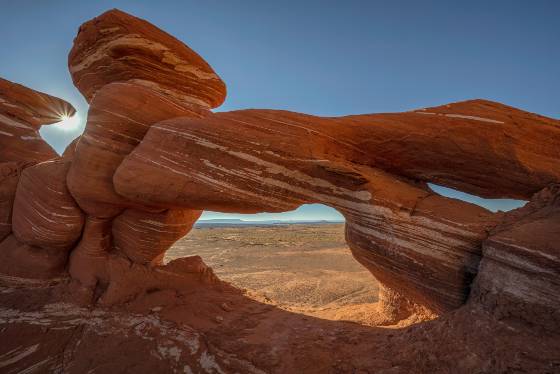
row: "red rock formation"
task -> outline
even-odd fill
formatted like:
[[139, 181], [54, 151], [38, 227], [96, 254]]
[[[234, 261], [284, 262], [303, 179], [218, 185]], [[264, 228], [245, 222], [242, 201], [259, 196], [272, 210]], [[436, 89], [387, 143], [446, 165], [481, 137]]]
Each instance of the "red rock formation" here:
[[504, 222], [493, 230], [490, 236], [483, 244], [483, 257], [473, 293], [473, 299], [490, 311], [500, 320], [521, 320], [531, 325], [541, 326], [550, 331], [558, 331], [560, 323], [560, 185], [553, 185], [536, 194], [526, 206], [507, 213]]
[[61, 157], [67, 160], [72, 160], [74, 156], [76, 149], [77, 146], [81, 138], [81, 136], [79, 136], [73, 140], [65, 149]]
[[[286, 112], [257, 110], [220, 113], [201, 119], [174, 119], [152, 126], [144, 140], [122, 163], [113, 179], [118, 193], [129, 198], [160, 206], [247, 213], [291, 210], [304, 203], [323, 203], [336, 208], [346, 216], [348, 242], [358, 260], [371, 270], [382, 283], [437, 311], [450, 310], [464, 303], [480, 259], [481, 242], [495, 222], [490, 212], [472, 205], [433, 195], [410, 180], [362, 166], [367, 165], [382, 167], [391, 172], [444, 184], [454, 169], [460, 169], [449, 186], [468, 186], [467, 190], [480, 192], [480, 186], [492, 184], [506, 196], [517, 196], [517, 192], [532, 184], [531, 190], [537, 190], [560, 178], [553, 147], [532, 148], [530, 158], [524, 144], [533, 144], [517, 128], [535, 127], [535, 136], [555, 145], [560, 144], [560, 127], [552, 121], [494, 103], [475, 101], [431, 109], [428, 113], [451, 110], [461, 113], [453, 116], [410, 113], [383, 115], [371, 115], [326, 119]], [[373, 139], [394, 139], [408, 132], [401, 143], [397, 142], [393, 169], [383, 164], [390, 146]], [[534, 124], [526, 121], [520, 127], [505, 118], [508, 112], [514, 118], [535, 118]], [[482, 164], [497, 172], [476, 177], [472, 170]], [[487, 117], [479, 117], [481, 107], [495, 108]], [[480, 127], [489, 127], [490, 137], [482, 139]], [[380, 153], [369, 151], [375, 143], [380, 143]], [[524, 163], [512, 162], [513, 153], [517, 159], [527, 158]], [[444, 125], [449, 135], [442, 137]], [[462, 133], [475, 134], [467, 139]], [[188, 157], [182, 152], [184, 148], [189, 150]], [[507, 128], [508, 140], [502, 133]], [[511, 179], [519, 174], [518, 182]], [[467, 160], [480, 159], [470, 164]]]
[[[247, 156], [255, 157], [261, 147], [268, 151], [257, 157], [264, 162], [298, 163], [297, 159], [289, 159], [290, 155], [299, 155], [306, 158], [298, 164], [305, 165], [306, 171], [350, 163], [379, 168], [396, 175], [439, 184], [487, 197], [527, 198], [549, 184], [560, 180], [557, 150], [560, 146], [560, 122], [489, 101], [474, 100], [405, 113], [363, 115], [334, 118], [323, 118], [288, 112], [268, 110], [245, 110], [216, 114], [204, 119], [179, 119], [167, 121], [154, 127], [148, 135], [146, 145], [138, 148], [137, 155], [150, 146], [154, 146], [180, 132], [181, 138], [174, 141], [178, 144], [196, 144], [196, 154], [209, 161], [219, 153], [223, 159], [237, 160], [248, 167], [258, 162], [233, 153], [244, 150]], [[202, 158], [188, 169], [201, 170], [208, 168]], [[207, 194], [211, 203], [216, 198], [214, 192], [221, 190], [218, 182]], [[142, 195], [149, 201], [165, 202], [166, 195], [156, 196]], [[487, 117], [480, 117], [485, 109]], [[251, 207], [242, 206], [247, 212]], [[227, 144], [229, 138], [234, 144]], [[144, 193], [139, 188], [136, 193]]]
[[71, 168], [68, 175], [68, 186], [72, 194], [82, 209], [89, 214], [100, 217], [114, 217], [126, 207], [136, 206], [114, 192], [112, 180], [114, 172], [126, 155], [138, 145], [152, 124], [169, 117], [195, 116], [199, 117], [206, 115], [207, 111], [199, 107], [186, 104], [180, 104], [157, 91], [134, 84], [124, 83], [114, 83], [106, 86], [97, 92], [90, 106], [86, 128], [75, 148]]
[[54, 97], [28, 88], [4, 79], [0, 78], [0, 162], [12, 161], [37, 163], [57, 157], [56, 153], [46, 142], [42, 140], [38, 132], [40, 126], [61, 121], [62, 117], [74, 115], [75, 110], [69, 103]]
[[11, 227], [12, 211], [17, 185], [20, 175], [20, 169], [16, 162], [6, 162], [4, 163], [0, 163], [0, 241], [2, 241], [5, 237], [11, 233]]
[[12, 234], [0, 242], [0, 252], [1, 256], [0, 267], [0, 279], [6, 276], [27, 279], [49, 279], [59, 277], [63, 275], [67, 257], [67, 253], [57, 250], [40, 248], [22, 243]]
[[[60, 121], [62, 117], [74, 115], [75, 109], [68, 103], [62, 100], [0, 78], [0, 254], [1, 258], [0, 273], [13, 277], [34, 278], [49, 278], [59, 275], [64, 270], [67, 254], [73, 243], [81, 234], [81, 217], [75, 222], [59, 222], [61, 211], [60, 203], [76, 205], [66, 190], [65, 181], [66, 171], [59, 172], [50, 167], [35, 167], [26, 174], [28, 167], [40, 162], [56, 158], [57, 154], [40, 136], [38, 131], [41, 125], [54, 123]], [[66, 214], [82, 216], [78, 209]], [[15, 202], [18, 198], [18, 185], [20, 193], [19, 203]], [[12, 230], [18, 231], [16, 235], [11, 234]], [[17, 217], [16, 222], [12, 222], [13, 216]]]
[[89, 216], [86, 220], [82, 236], [80, 241], [70, 255], [69, 266], [69, 274], [91, 293], [99, 283], [107, 284], [109, 280], [107, 268], [108, 257], [111, 250], [111, 220], [93, 217]]
[[169, 210], [159, 213], [151, 213], [132, 209], [128, 209], [114, 219], [112, 229], [114, 247], [123, 253], [130, 259], [136, 263], [143, 264], [160, 264], [163, 260], [166, 250], [170, 248], [176, 241], [186, 235], [191, 229], [196, 220], [198, 219], [202, 211], [189, 210]]
[[[63, 113], [72, 114], [74, 109], [63, 101], [0, 79], [0, 288], [7, 279], [50, 279], [62, 276], [67, 268], [70, 280], [61, 282], [55, 290], [24, 288], [32, 296], [32, 313], [10, 287], [0, 293], [0, 335], [8, 348], [0, 347], [0, 367], [18, 371], [31, 368], [83, 372], [101, 360], [103, 349], [87, 350], [97, 338], [79, 333], [70, 358], [62, 348], [62, 365], [52, 364], [52, 356], [32, 344], [22, 353], [20, 348], [40, 335], [33, 326], [52, 327], [54, 331], [83, 327], [107, 333], [116, 341], [130, 332], [139, 338], [134, 347], [158, 359], [139, 370], [228, 372], [354, 372], [374, 370], [392, 372], [513, 372], [554, 372], [559, 362], [549, 347], [558, 345], [560, 326], [560, 230], [560, 122], [489, 101], [474, 100], [408, 112], [325, 118], [275, 110], [248, 110], [212, 114], [209, 110], [225, 100], [225, 85], [201, 57], [173, 37], [142, 20], [114, 9], [81, 26], [68, 60], [73, 81], [90, 103], [86, 131], [67, 148], [62, 158], [33, 165], [57, 157], [36, 133], [40, 125], [56, 121]], [[308, 320], [251, 301], [218, 280], [197, 255], [161, 265], [162, 255], [176, 240], [188, 232], [203, 209], [243, 213], [288, 211], [306, 203], [322, 203], [338, 209], [346, 218], [346, 239], [355, 257], [383, 284], [380, 296], [381, 323], [393, 323], [413, 313], [439, 319], [411, 329], [379, 331], [313, 321], [313, 334]], [[494, 214], [478, 206], [436, 195], [425, 185], [429, 181], [487, 197], [534, 198], [526, 207], [505, 214]], [[83, 309], [64, 310], [47, 300], [97, 305], [88, 315]], [[192, 340], [184, 340], [187, 327], [201, 332]], [[140, 313], [135, 324], [123, 324], [133, 311]], [[123, 315], [108, 314], [99, 306], [110, 306]], [[17, 367], [24, 357], [30, 366]], [[219, 307], [225, 301], [239, 307]], [[154, 317], [162, 305], [169, 309]], [[172, 335], [181, 337], [166, 345]], [[190, 344], [189, 355], [181, 350]], [[46, 305], [36, 312], [36, 304]]]
[[145, 87], [160, 93], [176, 102], [209, 108], [218, 107], [225, 98], [226, 90], [225, 85], [208, 64], [197, 54], [184, 44], [146, 21], [115, 9], [106, 12], [81, 26], [68, 59], [69, 68], [74, 84], [90, 102], [98, 90], [113, 82], [125, 82]]
[[13, 232], [20, 242], [33, 246], [65, 252], [69, 251], [81, 236], [84, 220], [84, 215], [66, 188], [66, 176], [71, 163], [59, 159], [41, 163], [25, 169], [20, 178], [14, 204], [14, 211], [12, 219]]

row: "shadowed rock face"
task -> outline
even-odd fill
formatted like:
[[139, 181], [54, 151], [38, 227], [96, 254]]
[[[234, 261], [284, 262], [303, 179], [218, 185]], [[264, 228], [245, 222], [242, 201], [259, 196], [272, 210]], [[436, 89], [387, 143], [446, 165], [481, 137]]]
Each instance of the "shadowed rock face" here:
[[74, 115], [75, 109], [68, 103], [60, 99], [31, 89], [4, 79], [0, 78], [0, 162], [6, 162], [13, 161], [25, 164], [35, 163], [55, 158], [57, 154], [41, 137], [38, 131], [42, 125], [46, 125], [61, 121], [62, 117]]
[[[116, 306], [137, 304], [154, 293], [170, 304], [194, 297], [202, 289], [223, 292], [226, 288], [197, 256], [160, 264], [166, 250], [189, 231], [203, 210], [245, 213], [289, 211], [308, 203], [322, 203], [338, 209], [346, 218], [346, 239], [354, 257], [382, 283], [381, 308], [390, 323], [414, 313], [425, 315], [487, 311], [492, 327], [500, 320], [512, 320], [524, 327], [536, 326], [550, 334], [559, 333], [560, 253], [560, 121], [485, 100], [473, 100], [401, 113], [374, 114], [328, 118], [275, 110], [257, 109], [218, 113], [208, 111], [225, 100], [225, 85], [208, 64], [187, 46], [147, 22], [113, 9], [82, 25], [69, 56], [69, 69], [75, 84], [90, 104], [85, 132], [59, 158], [37, 134], [38, 127], [74, 110], [61, 100], [0, 79], [0, 274], [11, 279], [46, 279], [69, 275], [72, 281], [66, 290], [73, 302]], [[483, 196], [533, 199], [527, 206], [508, 213], [494, 214], [475, 205], [437, 195], [426, 186], [428, 181]]]
[[557, 330], [560, 325], [560, 245], [560, 185], [556, 184], [549, 187], [536, 194], [530, 203], [509, 213], [504, 221], [494, 229], [489, 237], [483, 244], [483, 256], [480, 266], [480, 274], [477, 278], [473, 292], [473, 299], [478, 301], [487, 309], [504, 319], [519, 319], [529, 323], [537, 321], [551, 330]]
[[75, 109], [70, 104], [63, 100], [31, 89], [4, 79], [0, 78], [0, 114], [14, 120], [23, 122], [38, 130], [42, 125], [46, 125], [59, 122], [62, 116], [72, 117], [75, 113]]
[[[44, 161], [57, 159], [58, 155], [41, 137], [38, 131], [42, 125], [48, 125], [59, 121], [65, 116], [75, 115], [75, 109], [68, 103], [60, 99], [0, 78], [0, 246], [1, 266], [0, 273], [11, 276], [30, 278], [47, 278], [56, 276], [63, 271], [66, 263], [67, 252], [81, 234], [82, 213], [66, 190], [65, 178], [68, 167], [56, 162], [33, 166]], [[75, 210], [64, 210], [69, 205], [73, 206]], [[73, 216], [72, 223], [65, 219]], [[12, 230], [17, 231], [16, 235], [12, 234]]]
[[14, 204], [14, 211], [12, 217], [12, 229], [16, 237], [23, 243], [39, 247], [66, 252], [72, 248], [81, 235], [84, 221], [84, 215], [68, 191], [66, 184], [66, 175], [70, 166], [69, 162], [59, 159], [52, 161], [47, 161], [25, 169], [20, 178]]
[[4, 163], [0, 163], [0, 242], [11, 232], [11, 223], [13, 203], [21, 170], [16, 162], [6, 162]]
[[145, 264], [161, 264], [166, 250], [170, 248], [176, 241], [186, 235], [191, 229], [193, 225], [200, 216], [203, 211], [191, 210], [169, 210], [159, 213], [144, 212], [132, 209], [128, 209], [114, 219], [112, 229], [114, 244], [116, 249], [123, 252], [126, 256], [136, 263]]

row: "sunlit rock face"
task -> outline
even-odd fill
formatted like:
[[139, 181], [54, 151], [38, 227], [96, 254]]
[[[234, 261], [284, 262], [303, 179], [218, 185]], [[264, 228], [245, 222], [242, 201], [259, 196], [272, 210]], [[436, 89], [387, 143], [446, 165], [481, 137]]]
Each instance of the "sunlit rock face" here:
[[[307, 163], [300, 162], [308, 170], [315, 169], [312, 174], [318, 174], [320, 170], [347, 164], [362, 165], [384, 170], [394, 175], [421, 181], [436, 183], [486, 197], [529, 198], [545, 186], [560, 179], [560, 170], [558, 166], [559, 130], [557, 121], [497, 103], [483, 100], [471, 100], [411, 112], [326, 118], [276, 110], [246, 110], [215, 114], [210, 117], [198, 120], [176, 119], [155, 125], [148, 135], [146, 145], [141, 145], [136, 153], [140, 156], [142, 151], [181, 132], [175, 141], [176, 145], [194, 144], [194, 154], [201, 156], [197, 165], [212, 170], [218, 169], [209, 164], [217, 153], [224, 159], [238, 160], [240, 164], [274, 171], [273, 166], [298, 162], [293, 156], [304, 156]], [[165, 200], [163, 195], [152, 200]], [[215, 182], [215, 190], [219, 190], [219, 183]], [[239, 180], [251, 179], [247, 175]]]
[[0, 162], [14, 161], [24, 164], [31, 164], [55, 158], [57, 154], [41, 137], [38, 131], [42, 125], [46, 125], [61, 121], [62, 117], [74, 115], [75, 109], [68, 103], [61, 99], [31, 89], [4, 79], [0, 78]]
[[[69, 56], [69, 70], [76, 85], [90, 103], [85, 132], [76, 143], [69, 146], [63, 157], [72, 161], [67, 180], [68, 188], [82, 210], [88, 215], [84, 235], [70, 259], [69, 272], [87, 292], [103, 283], [113, 294], [128, 293], [118, 287], [130, 287], [130, 282], [115, 281], [115, 270], [131, 262], [153, 266], [160, 264], [167, 249], [177, 240], [186, 234], [200, 215], [202, 210], [169, 209], [131, 200], [115, 192], [113, 181], [114, 173], [125, 157], [139, 144], [152, 125], [168, 118], [185, 117], [201, 118], [210, 114], [208, 109], [218, 105], [225, 99], [225, 85], [204, 60], [184, 44], [151, 24], [114, 9], [81, 26]], [[103, 302], [116, 299], [108, 296]]]
[[[495, 329], [501, 320], [511, 319], [525, 327], [538, 326], [554, 333], [559, 330], [559, 244], [560, 122], [494, 102], [473, 100], [401, 113], [373, 114], [329, 118], [275, 110], [260, 109], [215, 113], [209, 111], [225, 100], [225, 85], [207, 63], [184, 44], [149, 23], [114, 9], [84, 24], [79, 31], [68, 60], [72, 79], [90, 104], [85, 132], [59, 157], [37, 136], [38, 127], [74, 110], [63, 101], [0, 79], [0, 275], [20, 279], [48, 279], [69, 276], [70, 301], [94, 305], [128, 305], [156, 293], [162, 302], [173, 303], [195, 300], [207, 290], [226, 289], [197, 255], [162, 265], [164, 252], [191, 229], [202, 210], [243, 213], [288, 211], [309, 203], [322, 203], [337, 209], [346, 217], [346, 239], [354, 257], [382, 283], [381, 303], [389, 324], [411, 313], [459, 315], [484, 310]], [[437, 195], [426, 186], [430, 182], [483, 196], [532, 199], [528, 206], [509, 213], [495, 213], [471, 204]], [[197, 323], [208, 316], [196, 316]]]
[[110, 83], [119, 82], [126, 82], [151, 89], [177, 102], [208, 108], [217, 107], [225, 100], [226, 86], [205, 60], [179, 40], [147, 22], [115, 9], [107, 12], [81, 25], [68, 58], [69, 69], [75, 85], [89, 102], [98, 90]]
[[82, 209], [89, 214], [98, 217], [114, 217], [124, 209], [136, 205], [114, 192], [112, 179], [114, 172], [126, 155], [132, 151], [142, 140], [151, 125], [165, 118], [189, 116], [201, 117], [209, 114], [206, 109], [189, 104], [179, 103], [154, 90], [130, 83], [111, 83], [99, 90], [90, 104], [85, 132], [74, 147], [71, 166], [68, 176], [68, 187]]
[[[369, 269], [382, 283], [439, 312], [454, 309], [465, 302], [480, 259], [482, 242], [499, 218], [483, 208], [432, 194], [421, 182], [436, 182], [489, 196], [520, 197], [541, 189], [552, 181], [560, 180], [558, 157], [554, 147], [537, 147], [526, 137], [530, 130], [534, 137], [560, 147], [560, 128], [556, 122], [496, 103], [476, 100], [413, 112], [328, 118], [274, 110], [247, 110], [216, 114], [200, 119], [179, 118], [162, 122], [151, 127], [143, 141], [121, 164], [113, 179], [118, 193], [131, 199], [160, 206], [248, 213], [292, 210], [304, 203], [321, 203], [334, 207], [346, 217], [348, 243], [357, 259]], [[480, 173], [481, 167], [492, 172]]]

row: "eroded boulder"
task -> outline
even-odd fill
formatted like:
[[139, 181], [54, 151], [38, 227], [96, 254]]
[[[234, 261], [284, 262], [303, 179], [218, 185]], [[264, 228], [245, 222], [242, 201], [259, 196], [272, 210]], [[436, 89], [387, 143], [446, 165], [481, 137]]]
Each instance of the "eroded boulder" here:
[[63, 276], [64, 271], [67, 258], [67, 253], [61, 251], [41, 248], [22, 243], [13, 234], [9, 234], [4, 240], [0, 242], [0, 278], [7, 276], [11, 277], [36, 280], [45, 280]]
[[161, 264], [166, 251], [178, 240], [187, 234], [191, 229], [193, 225], [200, 216], [203, 211], [185, 210], [167, 210], [163, 212], [153, 213], [131, 209], [127, 209], [114, 219], [112, 227], [113, 241], [115, 248], [123, 253], [135, 263], [144, 264]]
[[15, 236], [23, 243], [33, 246], [67, 253], [75, 244], [81, 235], [84, 222], [84, 215], [68, 191], [66, 184], [66, 177], [71, 163], [58, 159], [41, 163], [25, 169], [21, 175], [15, 197], [12, 221], [12, 228]]
[[68, 58], [69, 69], [75, 85], [90, 102], [98, 90], [111, 83], [124, 82], [142, 86], [160, 93], [176, 102], [208, 108], [217, 107], [225, 100], [226, 86], [205, 60], [183, 43], [148, 22], [118, 10], [113, 9], [83, 24], [79, 30]]
[[126, 207], [141, 207], [147, 204], [135, 204], [116, 193], [113, 186], [113, 174], [122, 161], [141, 141], [152, 124], [166, 118], [189, 116], [202, 117], [208, 113], [204, 108], [186, 104], [182, 105], [154, 90], [130, 83], [112, 83], [99, 90], [91, 103], [84, 133], [74, 148], [71, 167], [68, 176], [68, 187], [81, 208], [90, 215], [107, 218], [116, 216]]

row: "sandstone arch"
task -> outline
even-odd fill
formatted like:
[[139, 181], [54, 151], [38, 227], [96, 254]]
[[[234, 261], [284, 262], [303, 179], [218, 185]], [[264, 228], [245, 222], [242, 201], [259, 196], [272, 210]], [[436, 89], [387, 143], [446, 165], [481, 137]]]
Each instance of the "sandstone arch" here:
[[[72, 203], [72, 230], [58, 230], [52, 219], [35, 216], [22, 197], [11, 214], [14, 196], [37, 196], [32, 185], [21, 183], [15, 190], [12, 178], [2, 185], [2, 206], [3, 228], [14, 222], [17, 228], [2, 231], [1, 252], [10, 254], [0, 270], [9, 276], [51, 278], [53, 269], [61, 272], [64, 265], [87, 301], [113, 304], [129, 300], [153, 287], [174, 289], [202, 282], [211, 286], [220, 283], [196, 257], [160, 266], [161, 253], [187, 231], [202, 209], [232, 212], [286, 211], [305, 203], [321, 202], [337, 209], [347, 218], [347, 240], [356, 258], [387, 286], [391, 295], [400, 294], [410, 302], [441, 313], [461, 307], [470, 294], [483, 305], [520, 303], [535, 307], [539, 315], [557, 315], [558, 301], [546, 295], [559, 291], [558, 241], [550, 240], [558, 235], [558, 184], [560, 180], [560, 122], [487, 100], [473, 100], [407, 112], [326, 118], [288, 112], [261, 109], [216, 113], [209, 112], [225, 99], [225, 84], [203, 59], [179, 41], [146, 22], [114, 9], [81, 26], [68, 60], [73, 81], [91, 104], [85, 133], [59, 159], [36, 134], [38, 123], [49, 123], [61, 107], [68, 113], [74, 111], [68, 103], [19, 86], [0, 94], [1, 161], [11, 170], [46, 160], [25, 172], [42, 177], [45, 169], [57, 166], [55, 193]], [[532, 205], [508, 214], [494, 214], [474, 205], [435, 195], [425, 187], [428, 181], [488, 197], [534, 198]], [[30, 271], [37, 264], [30, 252], [42, 254], [56, 252], [47, 273]], [[543, 235], [542, 241], [526, 242], [524, 235], [528, 227]], [[150, 236], [148, 241], [131, 247], [132, 232]], [[25, 233], [25, 221], [33, 222], [44, 235]], [[509, 276], [519, 273], [519, 284], [512, 288]], [[547, 317], [547, 326], [556, 326], [558, 317]], [[499, 275], [479, 274], [479, 269], [495, 270]], [[536, 283], [529, 273], [546, 274]]]

